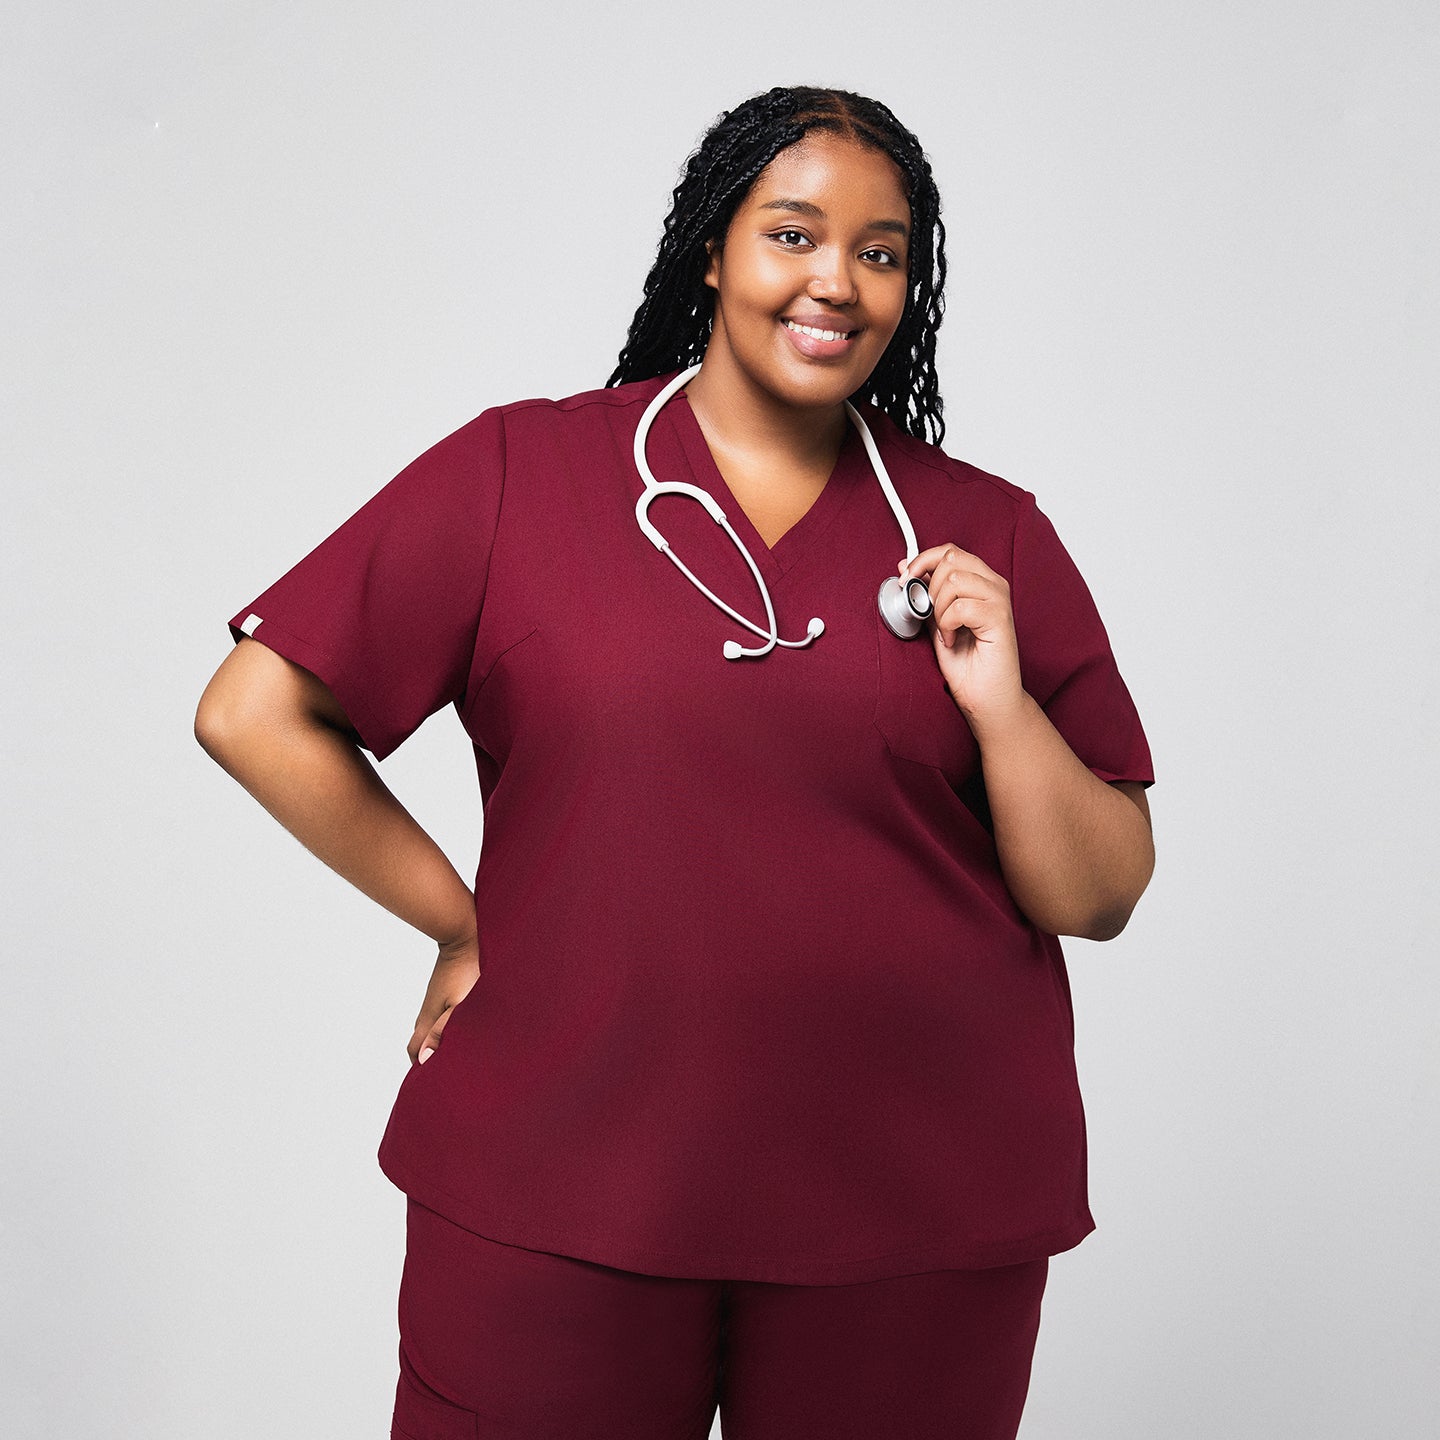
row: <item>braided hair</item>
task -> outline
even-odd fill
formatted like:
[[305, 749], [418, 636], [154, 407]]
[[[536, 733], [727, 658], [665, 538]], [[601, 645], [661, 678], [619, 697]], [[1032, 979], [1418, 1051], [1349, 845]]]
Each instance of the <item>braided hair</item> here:
[[656, 256], [615, 368], [606, 384], [614, 386], [690, 367], [702, 360], [713, 321], [714, 291], [704, 283], [708, 240], [722, 244], [734, 215], [760, 173], [780, 151], [800, 140], [810, 130], [824, 130], [869, 146], [892, 158], [904, 177], [912, 216], [906, 305], [899, 326], [870, 376], [850, 399], [871, 401], [905, 432], [939, 446], [946, 430], [935, 364], [936, 332], [943, 316], [946, 267], [940, 200], [928, 159], [915, 136], [882, 103], [849, 91], [808, 87], [775, 87], [720, 115], [691, 156], [675, 189]]

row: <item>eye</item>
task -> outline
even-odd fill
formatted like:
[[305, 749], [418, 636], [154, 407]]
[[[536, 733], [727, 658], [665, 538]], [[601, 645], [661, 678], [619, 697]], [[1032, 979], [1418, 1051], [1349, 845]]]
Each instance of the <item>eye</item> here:
[[874, 257], [882, 261], [885, 266], [894, 267], [899, 265], [898, 259], [891, 253], [882, 249], [872, 248], [862, 252], [862, 255]]
[[784, 248], [798, 248], [794, 245], [786, 243], [787, 237], [793, 237], [803, 243], [809, 243], [809, 237], [800, 231], [792, 229], [774, 233], [771, 237], [781, 242]]

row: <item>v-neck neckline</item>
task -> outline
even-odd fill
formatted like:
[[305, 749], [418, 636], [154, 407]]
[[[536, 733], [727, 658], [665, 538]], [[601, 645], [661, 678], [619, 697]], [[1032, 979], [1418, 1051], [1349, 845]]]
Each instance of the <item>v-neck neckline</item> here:
[[811, 506], [771, 545], [766, 543], [724, 478], [710, 450], [685, 390], [681, 389], [664, 408], [672, 414], [694, 481], [712, 494], [768, 581], [779, 581], [824, 533], [868, 462], [853, 422], [846, 416], [846, 432], [829, 477]]

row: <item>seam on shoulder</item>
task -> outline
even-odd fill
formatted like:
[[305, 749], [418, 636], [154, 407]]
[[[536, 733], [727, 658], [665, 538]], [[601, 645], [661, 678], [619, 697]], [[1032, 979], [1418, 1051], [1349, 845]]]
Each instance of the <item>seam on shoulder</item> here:
[[964, 483], [982, 481], [1017, 505], [1023, 505], [1025, 496], [1030, 493], [1015, 483], [985, 470], [971, 462], [952, 456], [936, 447], [918, 441], [896, 427], [898, 437], [905, 444], [904, 452], [907, 458], [940, 474], [953, 483]]
[[[1016, 572], [1016, 553], [1020, 514], [1017, 509], [1011, 531], [1011, 547], [1009, 571], [1009, 582], [1013, 588]], [[1014, 598], [1012, 592], [1012, 623], [1013, 621], [1013, 612]]]
[[968, 473], [964, 476], [952, 476], [955, 480], [965, 479], [982, 481], [990, 488], [1002, 494], [1018, 507], [1024, 505], [1030, 492], [1003, 477], [995, 475], [967, 462], [960, 461], [956, 464], [964, 465]]
[[506, 414], [533, 408], [547, 407], [568, 412], [596, 405], [618, 408], [640, 403], [644, 397], [637, 395], [620, 395], [618, 386], [607, 389], [560, 398], [539, 397], [511, 402], [499, 408]]
[[472, 654], [477, 641], [490, 582], [491, 564], [503, 513], [506, 484], [508, 452], [504, 407], [496, 407], [500, 448], [500, 477], [499, 496], [493, 522], [490, 527], [491, 535], [485, 561], [480, 601], [477, 611], [475, 628], [472, 637]]

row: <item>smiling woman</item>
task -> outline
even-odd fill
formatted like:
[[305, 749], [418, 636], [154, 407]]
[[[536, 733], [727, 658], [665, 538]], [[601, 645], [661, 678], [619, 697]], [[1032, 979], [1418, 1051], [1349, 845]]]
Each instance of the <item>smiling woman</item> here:
[[[947, 455], [934, 352], [946, 268], [938, 192], [919, 142], [883, 104], [845, 90], [773, 89], [720, 116], [688, 161], [615, 373], [594, 391], [493, 405], [418, 458], [228, 622], [236, 645], [202, 696], [195, 733], [208, 751], [328, 865], [435, 941], [437, 953], [378, 1160], [409, 1201], [394, 1436], [700, 1437], [719, 1406], [728, 1440], [938, 1434], [1013, 1440], [1024, 1403], [1049, 1261], [1092, 1229], [1062, 934], [1107, 939], [1123, 928], [1152, 871], [1149, 746], [1087, 586], [1030, 491]], [[485, 810], [474, 893], [372, 768], [447, 704], [471, 740]], [[769, 627], [706, 600], [655, 553], [673, 545], [725, 591], [761, 583]], [[898, 629], [883, 597], [899, 590], [914, 613]], [[760, 650], [738, 647], [743, 626], [771, 638]], [[664, 527], [636, 525], [652, 500]]]
[[[711, 333], [700, 375], [686, 389], [728, 487], [747, 509], [803, 510], [832, 469], [847, 425], [841, 402], [862, 389], [896, 335], [908, 295], [905, 236], [909, 233], [909, 209], [899, 168], [884, 154], [847, 138], [820, 131], [781, 152], [759, 176], [722, 237], [707, 241], [704, 283], [715, 292]], [[777, 469], [790, 479], [777, 486]]]
[[784, 150], [762, 173], [720, 241], [709, 241], [705, 283], [717, 292], [703, 376], [690, 387], [692, 403], [709, 388], [741, 384], [787, 406], [812, 405], [832, 413], [837, 402], [860, 389], [878, 364], [903, 316], [908, 291], [905, 242], [909, 229], [909, 208], [898, 166], [876, 150], [823, 132]]
[[[887, 349], [903, 316], [908, 289], [904, 237], [909, 233], [909, 208], [898, 167], [884, 153], [823, 131], [781, 152], [762, 172], [721, 240], [708, 241], [705, 284], [715, 290], [712, 331], [700, 374], [686, 390], [728, 488], [770, 545], [810, 508], [832, 471], [847, 424], [839, 403], [862, 388]], [[789, 436], [789, 451], [777, 468], [777, 435]], [[781, 215], [801, 218], [777, 229]]]
[[708, 360], [712, 328], [724, 320], [715, 260], [736, 242], [796, 251], [791, 283], [803, 280], [799, 264], [818, 257], [822, 274], [803, 278], [818, 288], [799, 297], [799, 303], [822, 331], [844, 322], [847, 334], [857, 325], [844, 306], [861, 269], [891, 269], [900, 312], [883, 344], [865, 348], [869, 364], [847, 366], [852, 398], [873, 400], [903, 430], [939, 445], [945, 433], [935, 367], [935, 339], [942, 317], [946, 266], [939, 196], [928, 159], [914, 136], [879, 102], [848, 92], [797, 87], [771, 90], [724, 114], [691, 157], [675, 192], [660, 249], [610, 385]]

